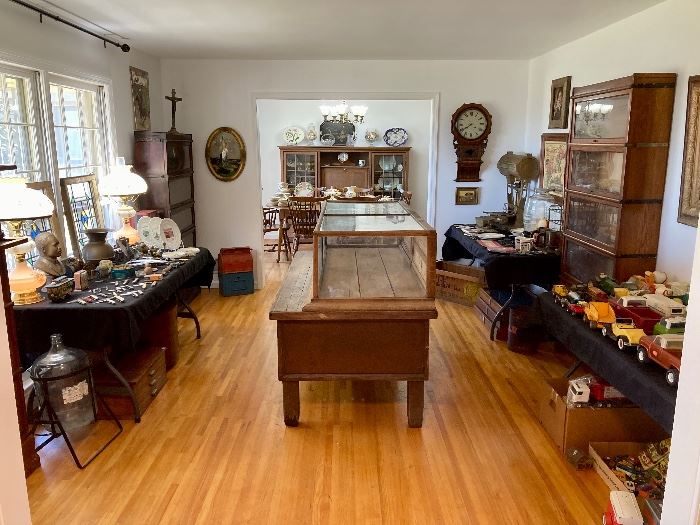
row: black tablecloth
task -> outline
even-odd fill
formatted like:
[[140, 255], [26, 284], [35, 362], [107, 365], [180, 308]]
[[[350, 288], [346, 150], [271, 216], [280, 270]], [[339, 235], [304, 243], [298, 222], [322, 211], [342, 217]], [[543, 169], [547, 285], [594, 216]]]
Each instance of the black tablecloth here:
[[445, 234], [446, 239], [442, 249], [442, 260], [453, 260], [461, 258], [475, 258], [481, 260], [485, 271], [486, 284], [489, 288], [498, 289], [510, 288], [511, 284], [535, 284], [548, 289], [559, 281], [560, 256], [552, 253], [548, 254], [543, 253], [521, 254], [514, 253], [506, 254], [490, 252], [476, 241], [477, 240], [464, 234], [456, 225], [452, 225]]
[[[120, 350], [132, 350], [139, 340], [146, 323], [153, 313], [174, 296], [179, 289], [191, 286], [211, 286], [215, 261], [208, 249], [200, 248], [200, 252], [182, 265], [166, 274], [156, 286], [148, 286], [140, 297], [127, 296], [125, 302], [113, 305], [108, 303], [97, 303], [89, 305], [43, 302], [37, 304], [14, 307], [14, 311], [22, 365], [25, 369], [41, 354], [49, 350], [50, 334], [63, 333], [65, 344], [82, 349], [98, 350], [107, 347]], [[83, 292], [73, 292], [71, 300], [90, 294], [90, 290]], [[94, 283], [93, 287], [104, 287], [106, 282]]]
[[566, 348], [598, 374], [645, 411], [668, 432], [672, 432], [677, 390], [666, 383], [664, 371], [661, 367], [651, 364], [644, 365], [637, 362], [635, 354], [632, 350], [621, 351], [611, 339], [606, 339], [599, 330], [592, 330], [579, 319], [571, 316], [555, 302], [551, 293], [542, 293], [537, 299], [542, 319], [550, 335], [562, 343]]

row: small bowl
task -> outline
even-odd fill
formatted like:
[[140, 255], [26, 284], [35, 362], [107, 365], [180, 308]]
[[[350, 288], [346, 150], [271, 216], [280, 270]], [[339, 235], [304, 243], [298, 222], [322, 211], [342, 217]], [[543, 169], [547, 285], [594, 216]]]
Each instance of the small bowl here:
[[332, 135], [328, 134], [325, 134], [320, 137], [320, 141], [323, 146], [330, 146], [334, 145], [335, 141], [335, 139]]

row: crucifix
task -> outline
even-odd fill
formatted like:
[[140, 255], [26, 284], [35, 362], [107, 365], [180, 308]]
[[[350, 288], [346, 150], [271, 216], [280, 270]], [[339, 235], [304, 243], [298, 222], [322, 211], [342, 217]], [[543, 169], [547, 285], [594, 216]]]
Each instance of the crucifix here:
[[172, 126], [169, 132], [177, 132], [175, 125], [176, 104], [184, 99], [180, 97], [176, 97], [176, 90], [172, 88], [172, 92], [171, 96], [165, 96], [165, 99], [171, 101], [172, 109]]

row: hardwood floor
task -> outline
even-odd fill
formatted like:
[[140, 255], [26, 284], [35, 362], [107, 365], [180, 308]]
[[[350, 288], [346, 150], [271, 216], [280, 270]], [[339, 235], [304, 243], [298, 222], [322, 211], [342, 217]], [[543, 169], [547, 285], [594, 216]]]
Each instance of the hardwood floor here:
[[181, 361], [169, 373], [165, 387], [145, 413], [141, 423], [125, 422], [125, 432], [84, 471], [77, 470], [61, 440], [41, 451], [42, 468], [27, 479], [34, 524], [273, 523], [363, 523], [599, 524], [608, 489], [593, 471], [577, 472], [568, 465], [537, 421], [537, 399], [547, 390], [542, 378], [563, 374], [567, 361], [555, 353], [540, 352], [532, 358], [509, 352], [502, 343], [490, 343], [487, 332], [470, 308], [438, 300], [439, 318], [431, 323], [430, 379], [427, 383], [423, 429], [409, 429], [406, 423], [406, 383], [308, 382], [301, 384], [301, 415], [299, 428], [286, 428], [282, 419], [282, 385], [277, 381], [276, 326], [266, 316], [288, 264], [274, 262], [275, 254], [265, 254], [267, 286], [253, 295], [224, 298], [204, 290], [194, 305], [201, 318], [203, 337], [197, 342], [191, 321], [180, 320]]

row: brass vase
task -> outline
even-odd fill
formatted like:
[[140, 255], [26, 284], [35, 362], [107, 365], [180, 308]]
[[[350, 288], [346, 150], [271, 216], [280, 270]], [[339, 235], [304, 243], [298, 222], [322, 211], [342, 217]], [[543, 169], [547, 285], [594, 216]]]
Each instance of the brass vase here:
[[110, 259], [114, 256], [114, 249], [106, 241], [106, 237], [110, 230], [102, 228], [95, 228], [91, 229], [86, 229], [85, 233], [90, 241], [82, 248], [83, 259], [87, 262], [97, 262], [101, 260]]

